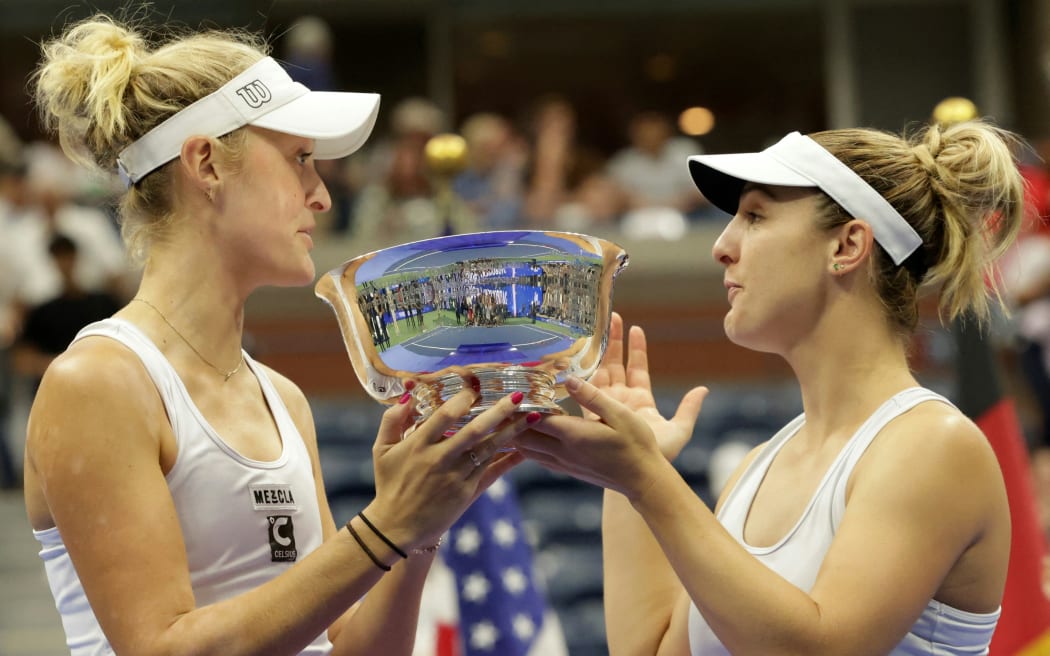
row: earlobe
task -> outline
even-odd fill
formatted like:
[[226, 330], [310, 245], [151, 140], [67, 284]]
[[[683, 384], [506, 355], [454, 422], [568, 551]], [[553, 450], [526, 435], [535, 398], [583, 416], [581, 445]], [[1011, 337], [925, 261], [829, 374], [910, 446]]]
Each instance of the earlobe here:
[[854, 219], [840, 227], [833, 257], [834, 262], [832, 266], [833, 271], [837, 273], [852, 269], [869, 257], [873, 249], [874, 239], [871, 227], [866, 221]]
[[211, 138], [203, 136], [192, 136], [185, 141], [180, 152], [180, 166], [189, 181], [206, 195], [210, 200], [214, 200], [214, 193], [220, 182], [218, 169], [215, 162], [216, 150]]

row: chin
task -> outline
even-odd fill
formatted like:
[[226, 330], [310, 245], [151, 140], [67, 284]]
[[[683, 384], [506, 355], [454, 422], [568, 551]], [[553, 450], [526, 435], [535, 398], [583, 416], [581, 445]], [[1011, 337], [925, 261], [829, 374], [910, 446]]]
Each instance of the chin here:
[[776, 353], [777, 349], [774, 344], [759, 331], [749, 330], [745, 329], [738, 325], [729, 321], [728, 315], [723, 327], [727, 338], [733, 344], [752, 351], [767, 353]]
[[308, 266], [304, 265], [295, 271], [290, 271], [281, 276], [272, 283], [275, 287], [300, 287], [310, 285], [314, 282], [316, 274], [316, 269], [311, 259]]

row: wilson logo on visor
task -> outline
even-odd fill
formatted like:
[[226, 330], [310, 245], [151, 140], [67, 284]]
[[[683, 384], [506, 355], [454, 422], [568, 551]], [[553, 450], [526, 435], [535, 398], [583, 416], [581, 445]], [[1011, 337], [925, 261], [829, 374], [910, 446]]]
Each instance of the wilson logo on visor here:
[[272, 94], [268, 87], [257, 79], [237, 89], [236, 92], [251, 108], [256, 109], [272, 99]]

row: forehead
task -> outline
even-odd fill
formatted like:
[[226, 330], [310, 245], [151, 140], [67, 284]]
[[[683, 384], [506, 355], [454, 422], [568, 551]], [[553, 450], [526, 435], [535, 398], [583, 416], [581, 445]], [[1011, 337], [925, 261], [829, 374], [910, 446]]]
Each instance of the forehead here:
[[740, 197], [741, 201], [746, 200], [769, 201], [779, 203], [790, 203], [815, 198], [819, 192], [818, 187], [802, 187], [769, 185], [750, 182], [744, 184]]
[[314, 140], [309, 138], [288, 134], [254, 126], [247, 126], [250, 140], [260, 141], [272, 146], [280, 150], [292, 150], [300, 148], [308, 151], [313, 149]]

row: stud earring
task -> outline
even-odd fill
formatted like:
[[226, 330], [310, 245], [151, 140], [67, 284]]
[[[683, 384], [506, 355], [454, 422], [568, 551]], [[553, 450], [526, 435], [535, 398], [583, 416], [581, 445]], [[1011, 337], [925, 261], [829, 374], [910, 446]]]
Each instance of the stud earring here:
[[833, 266], [833, 270], [835, 271], [839, 271], [841, 270], [843, 265], [840, 263], [834, 263]]

